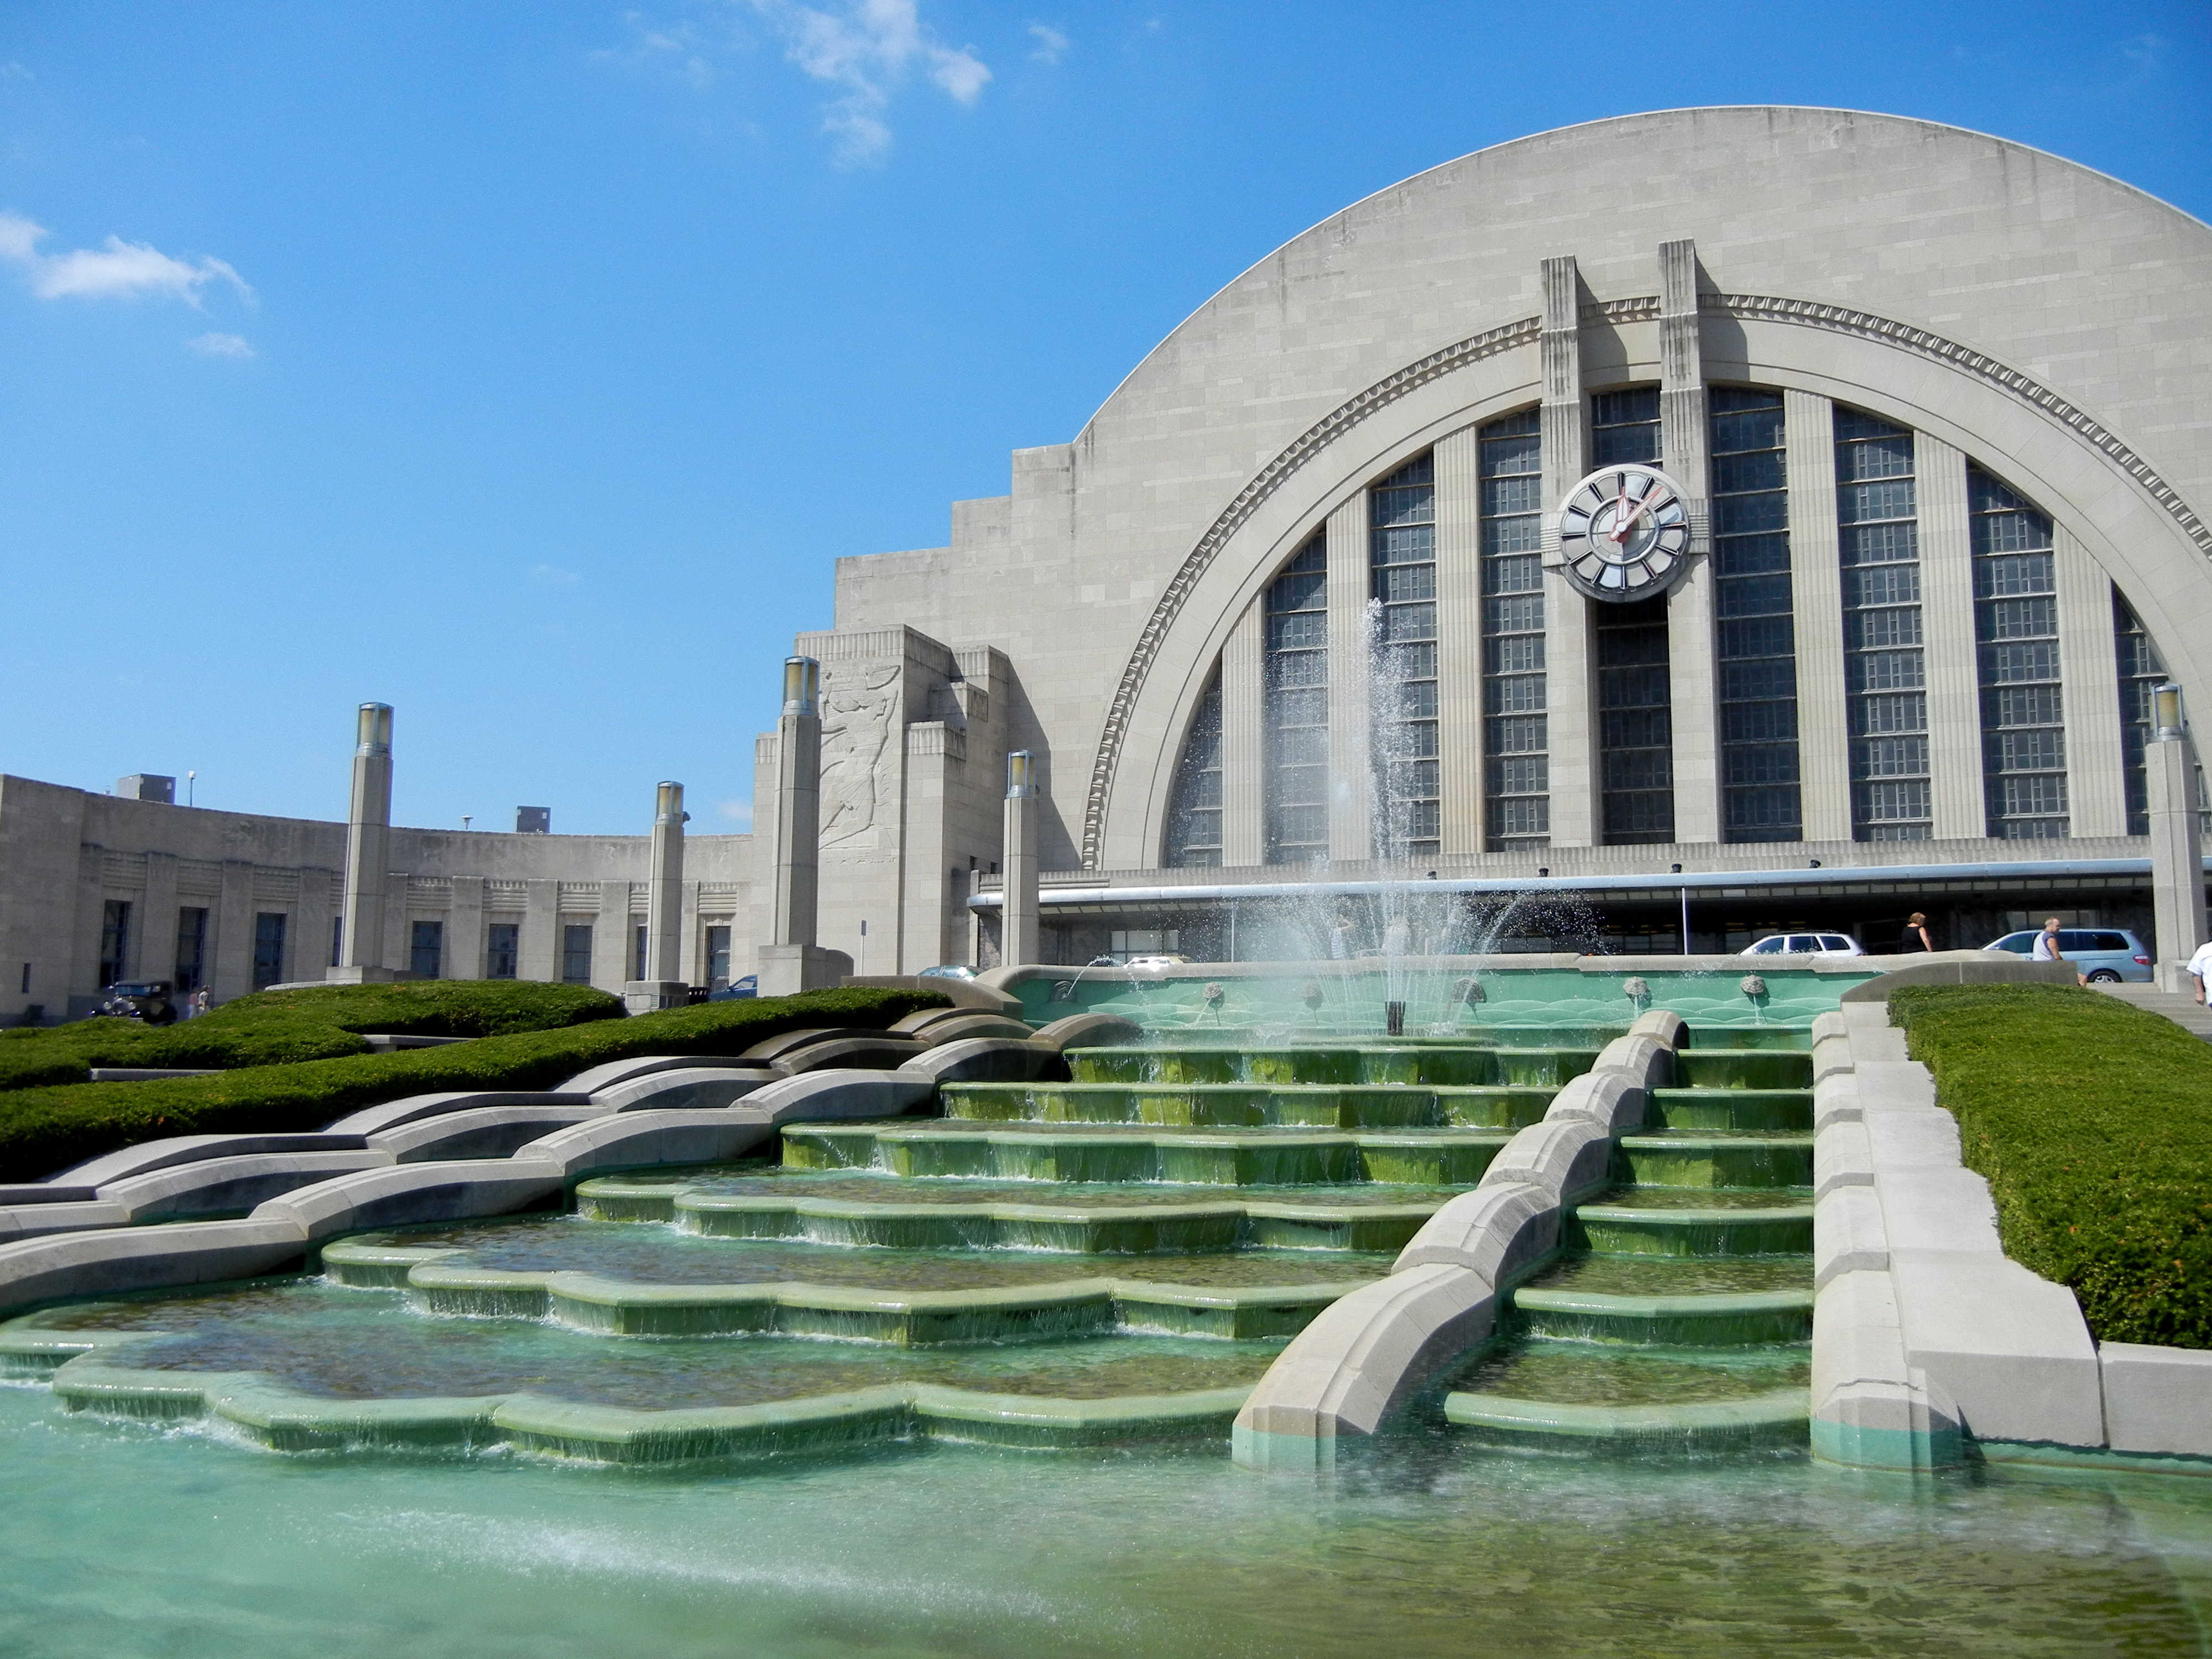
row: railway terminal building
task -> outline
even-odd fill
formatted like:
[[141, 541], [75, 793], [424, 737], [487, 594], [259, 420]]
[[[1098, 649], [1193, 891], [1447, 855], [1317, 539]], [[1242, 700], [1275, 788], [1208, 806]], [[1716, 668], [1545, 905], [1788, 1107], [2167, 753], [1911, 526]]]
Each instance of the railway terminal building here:
[[[1329, 927], [1359, 929], [1371, 883], [1499, 921], [1503, 947], [1712, 951], [1792, 925], [1856, 930], [1886, 945], [1911, 909], [1931, 914], [1941, 945], [1972, 945], [2045, 913], [2150, 933], [2145, 744], [2155, 684], [2212, 707], [2212, 228], [2118, 180], [2002, 140], [1893, 116], [1754, 106], [1636, 115], [1535, 136], [1451, 161], [1345, 209], [1238, 276], [1138, 364], [1073, 441], [1014, 453], [1009, 495], [953, 504], [948, 546], [840, 560], [832, 627], [796, 642], [821, 665], [820, 940], [878, 974], [997, 957], [1005, 757], [1028, 750], [1038, 776], [1041, 955], [1059, 962], [1158, 948], [1207, 958], [1305, 953]], [[340, 908], [346, 828], [112, 798], [7, 777], [0, 795], [0, 1016], [87, 1006], [103, 978], [198, 974], [221, 995], [317, 970]], [[382, 934], [390, 970], [622, 981], [641, 977], [647, 839], [392, 830]], [[690, 839], [678, 972], [696, 984], [745, 973], [767, 932], [775, 827], [764, 812], [757, 835]], [[756, 741], [757, 800], [774, 796], [775, 735]]]

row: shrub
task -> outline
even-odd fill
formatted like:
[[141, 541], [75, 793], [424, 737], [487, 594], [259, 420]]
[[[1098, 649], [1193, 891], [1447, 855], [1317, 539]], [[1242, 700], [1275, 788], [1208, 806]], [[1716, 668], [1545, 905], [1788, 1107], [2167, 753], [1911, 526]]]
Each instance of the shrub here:
[[1965, 1162], [1990, 1182], [2007, 1255], [2075, 1292], [2090, 1328], [2100, 1340], [2212, 1349], [2212, 1047], [2166, 1020], [2097, 993], [2053, 985], [1902, 988], [1889, 1001], [1893, 1018], [1908, 1031], [1911, 1052], [1934, 1073], [1940, 1102], [1959, 1118]]
[[228, 1069], [368, 1054], [360, 1033], [478, 1037], [570, 1026], [622, 1016], [621, 1000], [590, 988], [512, 981], [439, 981], [376, 985], [320, 987], [254, 994], [234, 1000], [198, 1018], [161, 1028], [114, 1018], [96, 1018], [39, 1030], [9, 1030], [0, 1046], [0, 1091], [86, 1081], [91, 1066]]
[[938, 993], [901, 988], [855, 988], [793, 996], [712, 1003], [626, 1018], [486, 1037], [464, 1045], [240, 1068], [204, 1078], [27, 1089], [0, 1098], [0, 1182], [33, 1181], [93, 1157], [150, 1139], [199, 1133], [294, 1133], [313, 1130], [360, 1108], [420, 1093], [468, 1090], [546, 1090], [599, 1063], [649, 1054], [733, 1055], [781, 1031], [830, 1024], [880, 1029], [911, 1012], [946, 1003]]

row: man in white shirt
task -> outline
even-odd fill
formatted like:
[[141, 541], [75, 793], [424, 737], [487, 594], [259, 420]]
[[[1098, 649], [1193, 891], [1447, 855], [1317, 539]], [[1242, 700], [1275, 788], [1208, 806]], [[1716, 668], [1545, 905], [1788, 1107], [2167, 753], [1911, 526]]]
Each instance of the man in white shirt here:
[[2206, 1000], [2206, 982], [2208, 976], [2212, 976], [2212, 941], [2199, 946], [2188, 963], [2187, 970], [2195, 981], [2194, 993], [2196, 1001], [2203, 1005]]

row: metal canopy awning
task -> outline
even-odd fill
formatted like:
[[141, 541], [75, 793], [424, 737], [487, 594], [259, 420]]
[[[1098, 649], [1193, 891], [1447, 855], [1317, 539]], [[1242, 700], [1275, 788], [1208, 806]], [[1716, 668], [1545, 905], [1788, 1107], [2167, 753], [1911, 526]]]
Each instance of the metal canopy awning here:
[[[1857, 893], [1954, 893], [1965, 890], [2020, 891], [2061, 887], [2139, 887], [2151, 878], [2148, 857], [2074, 860], [2029, 860], [1534, 878], [1420, 878], [1392, 882], [1376, 879], [1159, 885], [1043, 886], [1039, 892], [1040, 909], [1097, 913], [1248, 900], [1291, 900], [1330, 896], [1501, 894], [1571, 894], [1588, 899], [1610, 896], [1620, 902], [1671, 896], [1684, 891], [1718, 897], [1838, 897]], [[1003, 902], [1000, 890], [975, 894], [966, 902], [971, 909], [998, 910]]]

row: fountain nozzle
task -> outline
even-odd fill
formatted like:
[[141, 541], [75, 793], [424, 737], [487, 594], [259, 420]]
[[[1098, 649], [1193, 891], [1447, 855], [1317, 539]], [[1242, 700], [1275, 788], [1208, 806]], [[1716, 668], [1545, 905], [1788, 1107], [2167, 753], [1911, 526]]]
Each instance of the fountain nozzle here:
[[1768, 987], [1761, 976], [1755, 975], [1747, 975], [1740, 981], [1739, 988], [1741, 994], [1755, 1002], [1765, 999], [1768, 994]]
[[1648, 1004], [1651, 997], [1651, 988], [1647, 981], [1639, 976], [1628, 979], [1622, 988], [1624, 993], [1639, 1009]]

